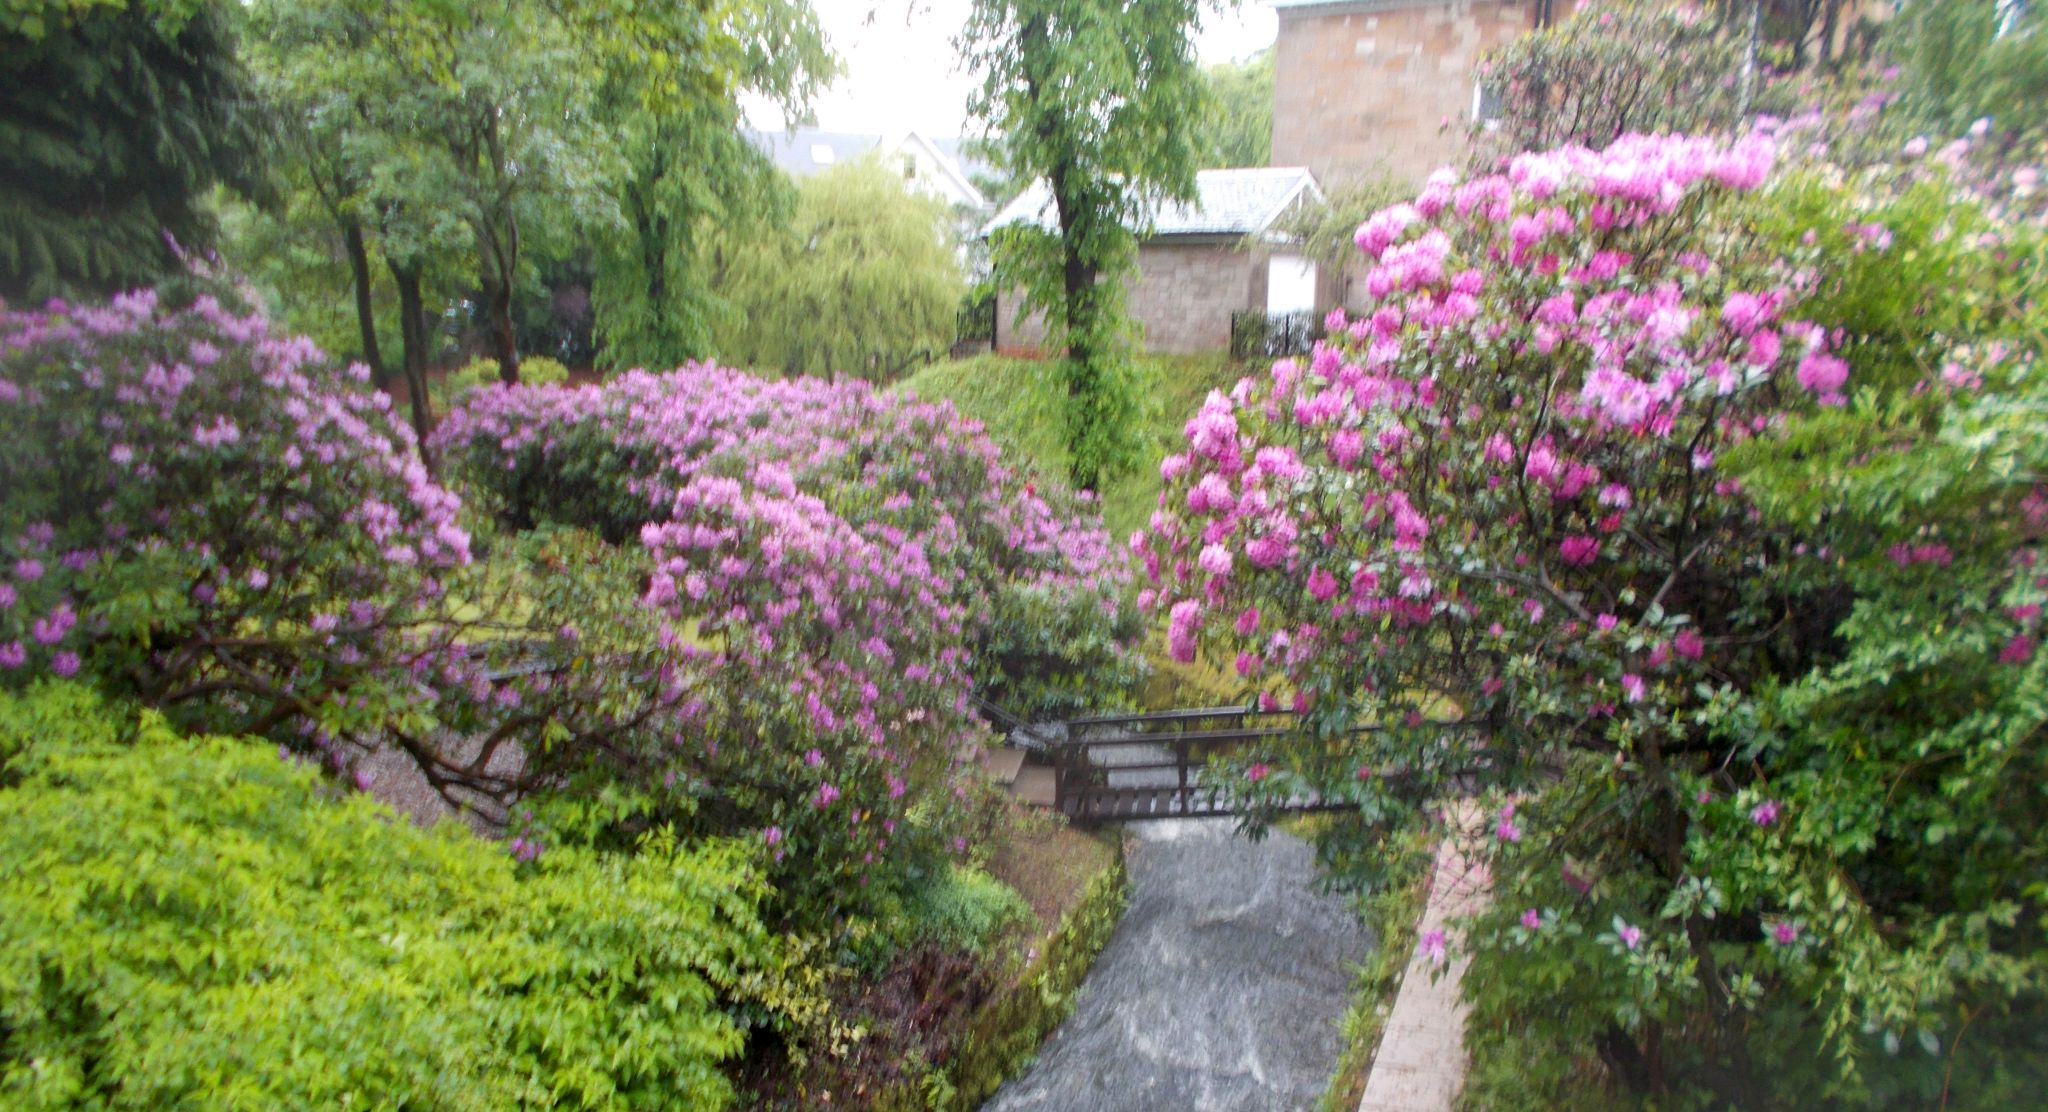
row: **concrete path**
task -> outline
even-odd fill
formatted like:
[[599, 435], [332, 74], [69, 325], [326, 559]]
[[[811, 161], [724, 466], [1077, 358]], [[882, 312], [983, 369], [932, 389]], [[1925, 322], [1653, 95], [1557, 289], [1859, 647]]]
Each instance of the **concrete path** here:
[[[1408, 963], [1393, 1009], [1385, 1025], [1368, 1084], [1359, 1106], [1360, 1112], [1450, 1112], [1469, 1066], [1462, 1040], [1467, 1011], [1460, 994], [1460, 981], [1467, 962], [1463, 946], [1447, 925], [1450, 920], [1474, 912], [1486, 898], [1489, 880], [1483, 863], [1469, 860], [1458, 848], [1458, 837], [1446, 837], [1437, 851], [1431, 888], [1417, 933], [1418, 942], [1434, 930], [1449, 934], [1449, 962], [1433, 980], [1434, 962], [1418, 948]], [[1453, 816], [1459, 827], [1471, 831], [1480, 813], [1468, 805]]]
[[1326, 1086], [1341, 1048], [1341, 1024], [1355, 967], [1367, 953], [1366, 935], [1343, 898], [1315, 894], [1313, 852], [1307, 844], [1276, 831], [1259, 844], [1234, 836], [1234, 819], [1175, 819], [1132, 824], [1128, 860], [1132, 890], [1128, 911], [1081, 988], [1072, 1016], [1049, 1038], [1034, 1066], [1002, 1088], [984, 1108], [993, 1112], [1247, 1112], [1311, 1109]]

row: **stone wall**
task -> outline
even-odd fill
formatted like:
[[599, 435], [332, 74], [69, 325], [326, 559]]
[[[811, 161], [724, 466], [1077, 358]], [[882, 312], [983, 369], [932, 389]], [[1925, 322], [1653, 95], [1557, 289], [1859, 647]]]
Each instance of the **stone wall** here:
[[[1140, 245], [1136, 285], [1127, 291], [1127, 307], [1132, 317], [1143, 329], [1143, 349], [1151, 352], [1186, 353], [1226, 350], [1230, 343], [1230, 314], [1248, 308], [1263, 308], [1266, 294], [1265, 253], [1246, 253], [1237, 237], [1177, 237]], [[1020, 296], [1013, 291], [999, 295], [997, 349], [1007, 354], [1042, 354], [1045, 337], [1044, 319], [1037, 315], [1019, 318]]]
[[[1532, 29], [1537, 14], [1537, 0], [1354, 0], [1279, 9], [1272, 164], [1308, 166], [1329, 189], [1356, 177], [1391, 174], [1417, 185], [1433, 170], [1458, 158], [1473, 109], [1475, 64], [1485, 52]], [[1570, 14], [1570, 0], [1553, 4], [1555, 19]]]
[[1141, 246], [1138, 260], [1140, 279], [1128, 299], [1132, 317], [1143, 326], [1146, 351], [1183, 353], [1225, 350], [1230, 346], [1230, 315], [1245, 308], [1264, 308], [1266, 292], [1264, 256], [1245, 253], [1234, 239], [1224, 243], [1157, 241]]

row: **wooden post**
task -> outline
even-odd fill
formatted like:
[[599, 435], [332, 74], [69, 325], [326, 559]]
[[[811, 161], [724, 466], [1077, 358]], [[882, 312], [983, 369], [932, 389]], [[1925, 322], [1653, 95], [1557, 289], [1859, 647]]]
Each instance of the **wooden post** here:
[[1184, 730], [1176, 740], [1176, 761], [1178, 780], [1178, 796], [1182, 813], [1187, 814], [1192, 810], [1188, 779], [1189, 749]]

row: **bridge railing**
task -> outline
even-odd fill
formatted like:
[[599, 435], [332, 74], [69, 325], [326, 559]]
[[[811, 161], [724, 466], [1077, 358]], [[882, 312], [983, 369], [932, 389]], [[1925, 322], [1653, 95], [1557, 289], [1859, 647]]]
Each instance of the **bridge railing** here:
[[[1229, 808], [1219, 800], [1223, 789], [1200, 785], [1196, 779], [1212, 754], [1248, 744], [1274, 741], [1299, 734], [1299, 715], [1283, 711], [1262, 711], [1252, 707], [1204, 707], [1158, 712], [1090, 716], [1069, 721], [1066, 739], [1047, 749], [1054, 771], [1055, 807], [1075, 819], [1122, 819], [1227, 814]], [[1173, 772], [1172, 784], [1132, 782], [1133, 774]], [[1298, 800], [1287, 809], [1308, 810], [1337, 806], [1318, 799]], [[1475, 724], [1452, 720], [1427, 723], [1434, 728], [1473, 728]], [[1132, 748], [1162, 750], [1160, 757], [1148, 760], [1142, 752], [1125, 756], [1121, 752]], [[1355, 728], [1356, 733], [1378, 732], [1382, 727], [1371, 725]]]

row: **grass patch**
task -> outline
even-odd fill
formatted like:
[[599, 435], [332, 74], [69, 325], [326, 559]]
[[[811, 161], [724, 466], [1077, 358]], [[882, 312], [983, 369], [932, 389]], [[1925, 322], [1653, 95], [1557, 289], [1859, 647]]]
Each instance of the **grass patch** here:
[[[1065, 479], [1068, 462], [1062, 435], [1061, 397], [1055, 361], [991, 355], [934, 364], [901, 381], [897, 388], [929, 400], [949, 400], [964, 413], [980, 421], [1006, 452], [1019, 455], [1043, 475]], [[1137, 361], [1146, 408], [1140, 433], [1144, 445], [1138, 470], [1106, 481], [1102, 491], [1104, 516], [1113, 538], [1120, 540], [1145, 524], [1155, 504], [1160, 484], [1156, 463], [1183, 443], [1182, 427], [1212, 389], [1226, 390], [1254, 368], [1218, 353], [1205, 355], [1140, 355]]]

